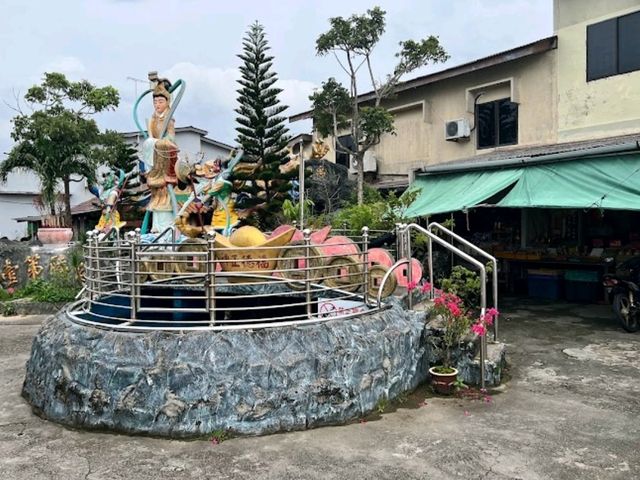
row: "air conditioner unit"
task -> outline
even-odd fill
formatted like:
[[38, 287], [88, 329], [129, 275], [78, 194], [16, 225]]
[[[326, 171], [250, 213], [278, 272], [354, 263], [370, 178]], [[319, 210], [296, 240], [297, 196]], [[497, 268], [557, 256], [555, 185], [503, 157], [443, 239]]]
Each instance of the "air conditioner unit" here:
[[[369, 150], [365, 152], [363, 160], [363, 172], [377, 172], [377, 156], [371, 151]], [[354, 156], [350, 157], [349, 173], [357, 173], [357, 161]]]
[[454, 120], [445, 122], [445, 140], [450, 141], [458, 141], [461, 139], [468, 139], [470, 136], [470, 128], [469, 121], [463, 118], [463, 119]]

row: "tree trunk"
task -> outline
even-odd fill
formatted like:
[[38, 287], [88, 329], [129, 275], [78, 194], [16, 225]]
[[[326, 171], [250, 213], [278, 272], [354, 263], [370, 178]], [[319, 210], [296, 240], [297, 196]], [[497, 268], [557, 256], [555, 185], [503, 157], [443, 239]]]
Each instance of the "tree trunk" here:
[[70, 200], [70, 177], [68, 176], [63, 177], [64, 191], [65, 217], [65, 222], [67, 227], [72, 227], [72, 220]]
[[364, 169], [363, 162], [364, 152], [359, 151], [355, 157], [357, 162], [357, 199], [358, 205], [363, 205], [364, 175]]

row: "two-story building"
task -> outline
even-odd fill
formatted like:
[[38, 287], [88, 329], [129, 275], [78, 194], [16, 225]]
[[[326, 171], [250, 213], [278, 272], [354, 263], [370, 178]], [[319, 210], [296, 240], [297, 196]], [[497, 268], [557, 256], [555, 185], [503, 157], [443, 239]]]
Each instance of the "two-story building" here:
[[[443, 219], [445, 215], [456, 219], [457, 228], [506, 258], [542, 263], [546, 259], [603, 266], [603, 256], [640, 253], [640, 64], [640, 3], [636, 0], [554, 0], [554, 35], [530, 44], [404, 82], [397, 87], [396, 96], [383, 104], [395, 114], [396, 136], [387, 135], [371, 150], [368, 175], [373, 186], [409, 186], [421, 192], [408, 212], [417, 219]], [[347, 155], [332, 150], [328, 156], [336, 162], [350, 161]], [[310, 111], [291, 117], [292, 121], [310, 116]], [[370, 99], [372, 94], [363, 94], [362, 103]]]

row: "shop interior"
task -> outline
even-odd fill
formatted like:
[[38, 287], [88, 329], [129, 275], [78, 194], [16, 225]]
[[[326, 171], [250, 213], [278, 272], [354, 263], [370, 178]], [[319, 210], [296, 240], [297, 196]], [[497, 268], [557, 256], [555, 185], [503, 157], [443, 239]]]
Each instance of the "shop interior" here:
[[553, 300], [564, 300], [574, 302], [601, 303], [610, 301], [602, 285], [602, 275], [615, 271], [616, 265], [635, 255], [640, 255], [640, 212], [631, 211], [594, 209], [502, 208], [481, 208], [450, 214], [435, 215], [429, 220], [440, 222], [452, 220], [456, 232], [498, 258], [500, 291], [504, 294], [522, 295]]

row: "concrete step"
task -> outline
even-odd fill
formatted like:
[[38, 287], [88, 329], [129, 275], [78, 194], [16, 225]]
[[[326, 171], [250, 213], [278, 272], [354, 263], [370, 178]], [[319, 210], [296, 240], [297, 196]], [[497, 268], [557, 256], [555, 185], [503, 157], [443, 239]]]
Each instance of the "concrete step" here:
[[[490, 387], [500, 385], [506, 363], [506, 344], [498, 342], [487, 342], [487, 357], [485, 363], [485, 386]], [[456, 366], [459, 371], [459, 375], [465, 384], [470, 385], [479, 386], [481, 382], [480, 371], [480, 357], [478, 351], [474, 357], [465, 357], [461, 358]]]

